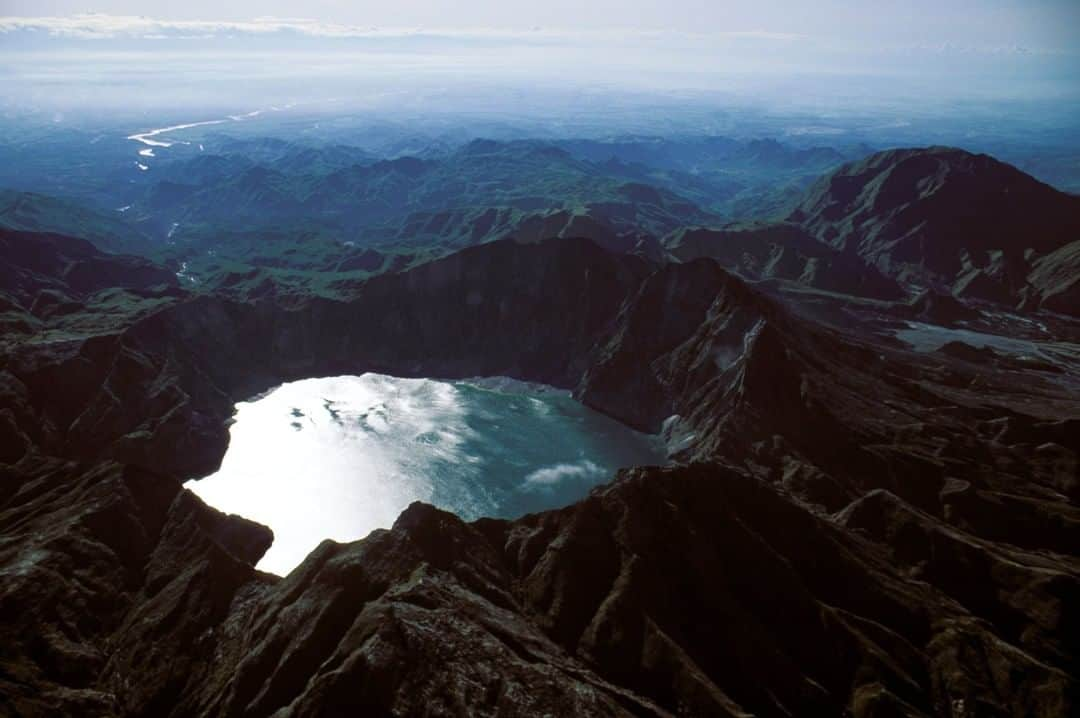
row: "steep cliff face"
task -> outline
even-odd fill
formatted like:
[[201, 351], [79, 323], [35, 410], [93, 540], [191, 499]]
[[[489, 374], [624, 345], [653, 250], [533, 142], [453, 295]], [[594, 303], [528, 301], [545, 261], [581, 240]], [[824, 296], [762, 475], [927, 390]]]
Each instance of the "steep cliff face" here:
[[[452, 715], [1065, 715], [1076, 709], [1080, 531], [1076, 379], [1071, 373], [1023, 372], [947, 351], [920, 355], [874, 336], [841, 335], [764, 295], [708, 258], [663, 266], [606, 251], [585, 239], [534, 243], [496, 242], [364, 284], [351, 302], [245, 303], [180, 293], [118, 318], [96, 310], [97, 324], [5, 341], [0, 359], [0, 575], [0, 614], [16, 617], [0, 626], [0, 709], [16, 715], [223, 716]], [[503, 374], [575, 388], [580, 399], [634, 426], [663, 431], [683, 465], [631, 470], [573, 507], [510, 521], [465, 522], [428, 506], [414, 505], [389, 529], [352, 544], [325, 543], [284, 579], [252, 569], [272, 538], [268, 529], [206, 508], [179, 481], [212, 470], [224, 453], [232, 404], [289, 378], [368, 370], [445, 377]]]
[[227, 442], [226, 423], [234, 403], [289, 379], [317, 375], [379, 371], [408, 376], [460, 377], [499, 374], [571, 387], [585, 369], [593, 345], [607, 333], [624, 299], [653, 268], [641, 258], [609, 253], [586, 239], [527, 245], [504, 241], [473, 248], [400, 274], [377, 277], [361, 287], [356, 300], [346, 303], [315, 299], [287, 308], [270, 301], [242, 303], [204, 295], [166, 306], [126, 326], [122, 321], [97, 337], [71, 336], [60, 342], [17, 347], [4, 366], [23, 432], [40, 432], [48, 450], [91, 459], [105, 455], [189, 477], [214, 470]]
[[[1054, 407], [1071, 380], [1037, 373], [996, 373], [994, 362], [942, 361], [834, 331], [798, 316], [706, 259], [657, 267], [638, 257], [612, 254], [585, 240], [558, 240], [538, 244], [492, 243], [365, 284], [351, 303], [314, 299], [287, 308], [270, 301], [241, 304], [206, 295], [170, 303], [110, 332], [13, 346], [0, 367], [7, 408], [3, 425], [13, 457], [33, 446], [44, 453], [90, 460], [112, 458], [184, 477], [212, 472], [225, 449], [231, 405], [286, 380], [307, 376], [374, 371], [410, 376], [455, 377], [505, 375], [572, 388], [583, 401], [637, 428], [665, 432], [672, 451], [681, 458], [724, 457], [758, 476], [784, 484], [803, 498], [835, 510], [872, 488], [886, 488], [925, 508], [949, 475], [1016, 475], [1015, 462], [997, 468], [994, 421], [1004, 417], [1024, 430], [1068, 415], [1068, 403], [1042, 416], [1029, 414], [1042, 396]], [[1035, 442], [1010, 450], [1020, 460], [1034, 460]], [[1016, 415], [983, 406], [985, 390]], [[916, 472], [918, 480], [902, 478], [898, 465]]]
[[[671, 366], [672, 355], [695, 334], [710, 317], [710, 309], [727, 305], [740, 315], [741, 323], [733, 332], [740, 336], [732, 338], [741, 343], [743, 335], [760, 317], [763, 300], [713, 262], [702, 260], [684, 264], [668, 265], [648, 277], [633, 296], [628, 298], [619, 315], [611, 338], [599, 349], [581, 382], [580, 396], [584, 402], [615, 416], [645, 431], [658, 432], [663, 421], [674, 412], [674, 404], [683, 387], [674, 384], [686, 381], [686, 376], [673, 376], [676, 368]], [[701, 376], [707, 382], [710, 376]]]
[[[171, 709], [178, 683], [204, 670], [215, 649], [204, 633], [222, 619], [237, 588], [256, 575], [252, 566], [271, 543], [272, 535], [268, 528], [209, 509], [171, 477], [111, 462], [88, 464], [44, 457], [26, 457], [16, 466], [0, 467], [4, 490], [0, 521], [4, 537], [0, 558], [4, 579], [0, 585], [3, 657], [0, 663], [0, 705], [8, 715], [118, 715], [124, 712], [123, 694], [136, 684], [154, 697], [160, 715]], [[110, 685], [108, 665], [114, 660], [119, 639], [134, 627], [143, 632], [142, 659], [119, 686]], [[158, 599], [152, 611], [144, 607], [150, 595]]]

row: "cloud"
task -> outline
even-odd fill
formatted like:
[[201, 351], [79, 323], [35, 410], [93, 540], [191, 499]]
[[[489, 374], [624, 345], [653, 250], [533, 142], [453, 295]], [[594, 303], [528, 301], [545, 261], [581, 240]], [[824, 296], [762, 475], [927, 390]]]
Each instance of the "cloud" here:
[[523, 483], [524, 490], [545, 490], [552, 489], [568, 481], [593, 481], [603, 478], [607, 472], [592, 461], [584, 460], [577, 463], [560, 463], [534, 471], [527, 475]]
[[158, 39], [162, 38], [210, 36], [233, 33], [254, 34], [270, 34], [290, 31], [317, 36], [372, 36], [380, 34], [379, 28], [365, 28], [324, 23], [302, 18], [282, 18], [262, 17], [242, 22], [212, 21], [184, 21], [162, 20], [141, 16], [120, 16], [100, 14], [79, 14], [68, 16], [22, 17], [0, 17], [0, 32], [31, 31], [43, 31], [53, 36], [84, 39], [141, 38]]
[[674, 31], [613, 28], [599, 30], [547, 28], [465, 28], [383, 27], [333, 23], [304, 18], [257, 17], [247, 21], [165, 20], [141, 16], [125, 16], [101, 14], [78, 14], [65, 16], [20, 17], [16, 16], [0, 17], [0, 34], [24, 31], [47, 33], [50, 37], [94, 40], [117, 39], [199, 39], [237, 35], [262, 36], [286, 34], [325, 38], [355, 38], [360, 39], [428, 37], [530, 41], [573, 40], [666, 40], [737, 41], [741, 40], [775, 42], [800, 40], [806, 36], [794, 33], [753, 30], [694, 33]]

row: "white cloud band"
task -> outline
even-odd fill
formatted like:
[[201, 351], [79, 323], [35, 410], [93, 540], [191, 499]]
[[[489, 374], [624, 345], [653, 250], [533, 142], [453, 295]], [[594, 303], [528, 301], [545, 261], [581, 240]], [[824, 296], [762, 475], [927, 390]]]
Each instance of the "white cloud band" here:
[[0, 17], [0, 33], [27, 31], [44, 32], [59, 38], [92, 39], [136, 38], [143, 39], [200, 39], [239, 34], [256, 36], [289, 33], [305, 36], [329, 38], [383, 38], [430, 37], [520, 40], [564, 40], [598, 38], [621, 39], [672, 39], [790, 41], [803, 38], [797, 34], [757, 30], [714, 32], [705, 34], [641, 29], [571, 30], [542, 28], [521, 29], [511, 28], [389, 28], [332, 23], [303, 18], [258, 17], [247, 21], [184, 21], [164, 20], [140, 16], [122, 16], [99, 14], [78, 14], [69, 16], [24, 17]]

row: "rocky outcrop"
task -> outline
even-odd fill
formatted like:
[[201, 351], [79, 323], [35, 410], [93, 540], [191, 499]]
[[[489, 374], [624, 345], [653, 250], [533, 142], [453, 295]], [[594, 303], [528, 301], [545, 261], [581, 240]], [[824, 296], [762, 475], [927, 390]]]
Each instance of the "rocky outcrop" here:
[[[5, 527], [32, 502], [34, 520], [15, 523], [18, 555], [4, 555], [4, 609], [23, 618], [5, 625], [4, 706], [16, 714], [335, 716], [359, 711], [377, 715], [772, 715], [841, 714], [966, 715], [1067, 714], [1075, 705], [1068, 626], [1074, 619], [1077, 566], [1014, 550], [989, 548], [879, 492], [850, 507], [837, 524], [743, 473], [713, 465], [634, 470], [570, 508], [510, 521], [483, 520], [470, 524], [426, 505], [413, 504], [390, 529], [351, 544], [324, 543], [284, 580], [257, 573], [248, 565], [269, 537], [263, 528], [215, 513], [167, 478], [103, 463], [97, 467], [41, 465], [4, 508]], [[894, 541], [898, 569], [873, 542]], [[61, 498], [58, 488], [77, 491], [78, 502]], [[916, 565], [924, 579], [913, 580], [906, 567]], [[978, 602], [998, 594], [1000, 603]]]
[[[203, 633], [221, 620], [236, 589], [256, 575], [251, 566], [269, 546], [273, 534], [266, 527], [207, 508], [173, 478], [112, 462], [89, 464], [53, 459], [25, 458], [17, 467], [0, 467], [4, 494], [0, 517], [4, 540], [0, 548], [0, 604], [3, 657], [0, 661], [0, 711], [10, 715], [122, 715], [125, 711], [125, 695], [110, 684], [108, 665], [115, 660], [118, 637], [141, 630], [143, 654], [123, 683], [155, 694], [162, 710], [173, 702], [177, 681], [186, 681], [213, 654], [214, 646]], [[144, 608], [152, 595], [156, 612]]]
[[1022, 306], [1029, 309], [1040, 308], [1080, 317], [1080, 239], [1060, 248], [1035, 260], [1027, 279], [1028, 285]]

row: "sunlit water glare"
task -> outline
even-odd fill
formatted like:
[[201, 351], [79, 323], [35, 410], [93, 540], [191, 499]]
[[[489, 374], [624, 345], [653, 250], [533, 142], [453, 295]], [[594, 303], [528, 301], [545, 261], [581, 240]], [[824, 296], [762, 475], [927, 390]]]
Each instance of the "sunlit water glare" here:
[[617, 467], [663, 463], [664, 455], [658, 439], [636, 432], [574, 401], [568, 394], [508, 381], [451, 382], [369, 374], [304, 380], [286, 384], [253, 401], [238, 403], [229, 447], [218, 473], [187, 485], [210, 505], [271, 526], [276, 540], [258, 567], [282, 575], [297, 565], [322, 539], [355, 540], [378, 528], [388, 528], [411, 501], [426, 501], [470, 520], [483, 516], [512, 517], [565, 505], [583, 497], [591, 487], [609, 480]]

